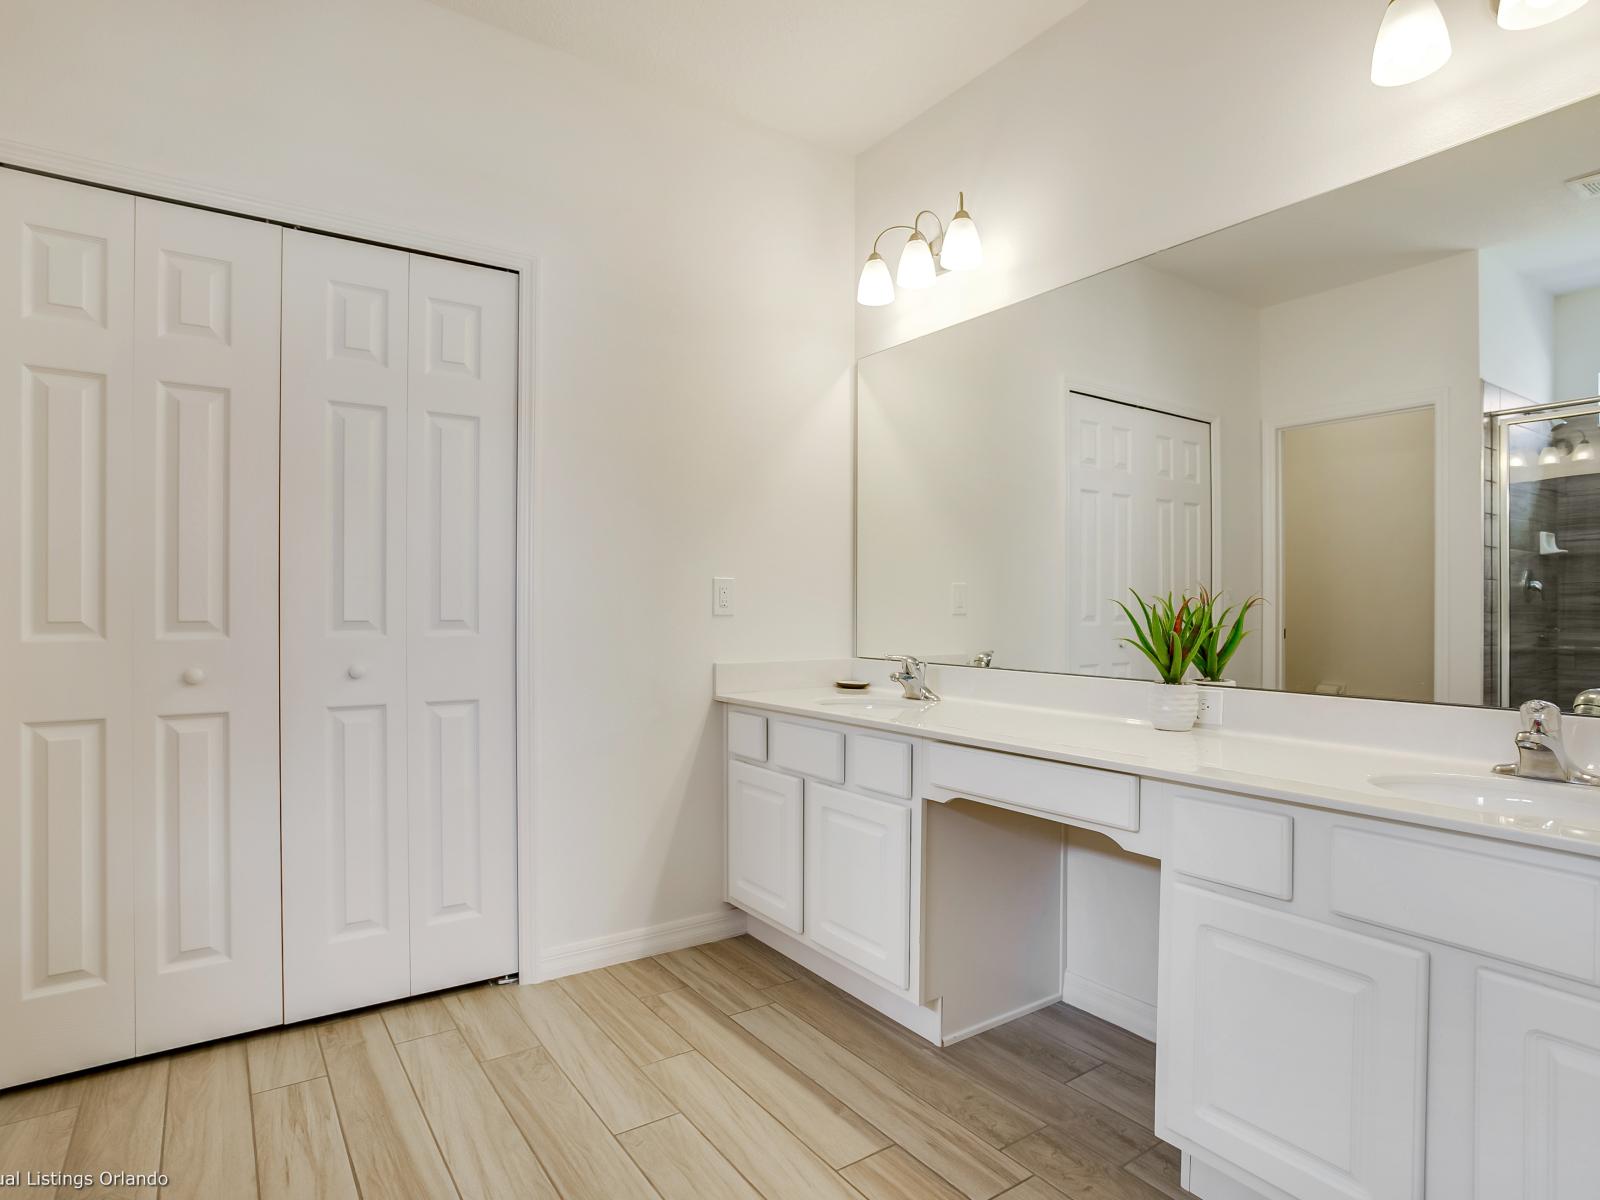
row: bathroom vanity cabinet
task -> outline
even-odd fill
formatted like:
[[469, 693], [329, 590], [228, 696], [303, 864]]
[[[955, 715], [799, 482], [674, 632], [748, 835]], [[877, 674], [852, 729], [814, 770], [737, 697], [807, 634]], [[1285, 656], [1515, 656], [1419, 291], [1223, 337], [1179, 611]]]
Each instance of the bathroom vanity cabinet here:
[[1126, 772], [787, 713], [728, 707], [728, 900], [752, 915], [752, 932], [933, 1042], [947, 1044], [1060, 998], [1064, 827], [1093, 829], [1161, 863], [1156, 1133], [1186, 1152], [1186, 1185], [1202, 1197], [1284, 1200], [1559, 1200], [1592, 1195], [1600, 1170], [1600, 857], [1427, 824], [1413, 810], [1390, 818]]

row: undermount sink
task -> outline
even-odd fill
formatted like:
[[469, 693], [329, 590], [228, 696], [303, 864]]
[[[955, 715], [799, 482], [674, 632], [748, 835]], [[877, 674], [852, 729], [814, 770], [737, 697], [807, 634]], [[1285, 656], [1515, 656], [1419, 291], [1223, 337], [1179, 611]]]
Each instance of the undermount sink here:
[[924, 709], [937, 702], [931, 701], [913, 700], [899, 697], [876, 695], [856, 695], [831, 697], [818, 701], [822, 706], [845, 708], [861, 712], [879, 711], [884, 712], [903, 712]]
[[1367, 781], [1373, 786], [1405, 798], [1507, 818], [1518, 823], [1538, 824], [1600, 818], [1600, 788], [1515, 778], [1510, 776], [1433, 773], [1374, 774]]

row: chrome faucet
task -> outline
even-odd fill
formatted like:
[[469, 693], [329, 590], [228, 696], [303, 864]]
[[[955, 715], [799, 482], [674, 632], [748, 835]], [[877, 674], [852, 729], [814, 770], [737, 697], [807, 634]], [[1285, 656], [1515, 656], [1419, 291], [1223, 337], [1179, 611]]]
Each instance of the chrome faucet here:
[[890, 675], [890, 680], [901, 685], [904, 697], [911, 700], [930, 701], [938, 701], [941, 697], [926, 684], [926, 662], [909, 655], [887, 655], [888, 660], [899, 664], [900, 669]]
[[1520, 709], [1523, 727], [1515, 736], [1518, 761], [1496, 765], [1494, 769], [1497, 773], [1532, 779], [1600, 786], [1600, 775], [1573, 763], [1568, 754], [1560, 733], [1560, 708], [1549, 701], [1533, 700], [1523, 704]]

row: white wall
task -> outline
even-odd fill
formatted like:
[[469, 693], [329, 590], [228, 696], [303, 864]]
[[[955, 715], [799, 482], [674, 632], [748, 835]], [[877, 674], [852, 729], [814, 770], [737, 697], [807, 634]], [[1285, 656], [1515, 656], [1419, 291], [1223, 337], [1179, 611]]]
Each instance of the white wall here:
[[1519, 273], [1500, 251], [1490, 249], [1479, 252], [1479, 283], [1480, 377], [1489, 384], [1529, 398], [1532, 403], [1547, 403], [1554, 399], [1555, 348], [1555, 301], [1551, 294], [1534, 281]]
[[1553, 400], [1586, 399], [1600, 393], [1600, 287], [1556, 296], [1554, 304], [1554, 327], [1555, 359]]
[[[9, 0], [0, 10], [0, 137], [248, 194], [521, 249], [539, 257], [535, 778], [537, 934], [543, 952], [721, 910], [720, 734], [709, 702], [710, 662], [721, 659], [834, 656], [848, 648], [850, 624], [851, 161], [651, 94], [546, 49], [417, 0]], [[710, 617], [711, 575], [737, 577], [737, 616]]]
[[924, 207], [950, 211], [961, 188], [982, 231], [987, 257], [983, 270], [946, 277], [933, 289], [857, 313], [858, 347], [863, 354], [1416, 159], [1597, 92], [1594, 48], [1600, 35], [1600, 6], [1592, 5], [1545, 29], [1512, 34], [1498, 29], [1488, 0], [1442, 0], [1456, 53], [1443, 71], [1411, 87], [1385, 90], [1371, 85], [1367, 71], [1382, 4], [1270, 0], [1101, 0], [1084, 8], [858, 158], [856, 266], [876, 232]]
[[1444, 447], [1435, 472], [1443, 487], [1447, 520], [1439, 532], [1448, 574], [1438, 585], [1445, 602], [1437, 628], [1443, 639], [1434, 663], [1442, 685], [1435, 699], [1477, 704], [1482, 697], [1482, 389], [1478, 374], [1478, 254], [1470, 252], [1266, 308], [1261, 313], [1261, 410], [1266, 424], [1291, 424], [1411, 407], [1435, 398], [1443, 401]]

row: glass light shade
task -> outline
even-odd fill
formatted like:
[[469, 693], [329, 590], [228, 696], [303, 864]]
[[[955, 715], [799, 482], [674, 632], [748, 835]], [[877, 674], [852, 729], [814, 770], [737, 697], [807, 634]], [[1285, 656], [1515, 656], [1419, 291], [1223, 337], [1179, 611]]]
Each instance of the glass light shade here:
[[935, 279], [935, 266], [929, 244], [920, 232], [912, 232], [902, 252], [897, 266], [895, 281], [900, 287], [908, 289], [919, 289], [931, 286]]
[[1508, 465], [1512, 467], [1522, 467], [1526, 465], [1525, 460], [1522, 455], [1516, 454], [1509, 455]]
[[1553, 465], [1559, 463], [1563, 456], [1561, 450], [1555, 446], [1548, 446], [1539, 453], [1538, 462], [1542, 465]]
[[1497, 22], [1501, 28], [1509, 30], [1526, 30], [1550, 23], [1570, 14], [1583, 6], [1588, 0], [1499, 0], [1497, 8]]
[[882, 306], [891, 303], [894, 298], [894, 286], [887, 263], [878, 252], [873, 252], [864, 265], [859, 280], [857, 297], [858, 303], [867, 306]]
[[1594, 446], [1585, 439], [1572, 451], [1572, 459], [1576, 461], [1592, 461], [1595, 456]]
[[1390, 0], [1378, 32], [1372, 60], [1371, 76], [1373, 84], [1386, 87], [1401, 86], [1415, 82], [1435, 72], [1449, 60], [1452, 50], [1448, 30], [1436, 0]]
[[982, 264], [982, 249], [977, 227], [963, 208], [952, 219], [944, 234], [939, 256], [940, 265], [951, 271], [969, 270]]

